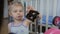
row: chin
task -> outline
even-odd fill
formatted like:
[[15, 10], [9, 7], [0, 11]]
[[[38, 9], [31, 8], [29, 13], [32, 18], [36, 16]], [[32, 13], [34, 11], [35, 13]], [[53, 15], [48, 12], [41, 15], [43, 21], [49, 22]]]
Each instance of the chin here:
[[17, 20], [22, 20], [24, 18], [17, 18]]

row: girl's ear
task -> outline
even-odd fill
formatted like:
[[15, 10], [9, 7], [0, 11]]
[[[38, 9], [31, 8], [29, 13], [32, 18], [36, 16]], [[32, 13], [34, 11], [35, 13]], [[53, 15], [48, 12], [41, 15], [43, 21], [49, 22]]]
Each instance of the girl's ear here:
[[8, 16], [12, 16], [11, 12], [7, 13], [10, 15]]

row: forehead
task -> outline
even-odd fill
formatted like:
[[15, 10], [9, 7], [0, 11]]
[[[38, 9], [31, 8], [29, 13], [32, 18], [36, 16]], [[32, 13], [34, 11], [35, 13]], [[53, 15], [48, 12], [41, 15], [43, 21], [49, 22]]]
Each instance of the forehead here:
[[23, 11], [23, 7], [21, 6], [13, 6], [11, 9], [11, 11], [15, 11], [15, 10], [19, 11]]
[[58, 17], [54, 20], [56, 21], [60, 21], [60, 18]]
[[15, 6], [12, 8], [16, 10], [17, 9], [22, 10], [24, 8], [21, 6]]

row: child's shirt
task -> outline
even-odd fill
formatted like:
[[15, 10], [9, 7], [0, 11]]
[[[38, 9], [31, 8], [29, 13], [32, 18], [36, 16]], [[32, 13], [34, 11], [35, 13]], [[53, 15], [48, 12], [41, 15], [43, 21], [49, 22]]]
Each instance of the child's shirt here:
[[60, 30], [56, 28], [52, 28], [48, 30], [43, 34], [60, 34]]
[[10, 25], [9, 28], [10, 32], [17, 34], [29, 34], [29, 27], [24, 25], [24, 21], [21, 22], [23, 23], [21, 23], [16, 26], [15, 27], [13, 22], [8, 24]]

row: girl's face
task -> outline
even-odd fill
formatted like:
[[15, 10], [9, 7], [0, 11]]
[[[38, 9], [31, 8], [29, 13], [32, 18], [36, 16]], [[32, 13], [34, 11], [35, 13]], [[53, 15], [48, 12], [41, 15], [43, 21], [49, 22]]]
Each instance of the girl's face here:
[[11, 15], [13, 18], [14, 19], [20, 20], [23, 19], [24, 14], [23, 7], [21, 6], [17, 6], [13, 7], [13, 9], [11, 11]]
[[57, 23], [60, 22], [60, 18], [59, 17], [55, 19], [55, 24], [59, 24]]

